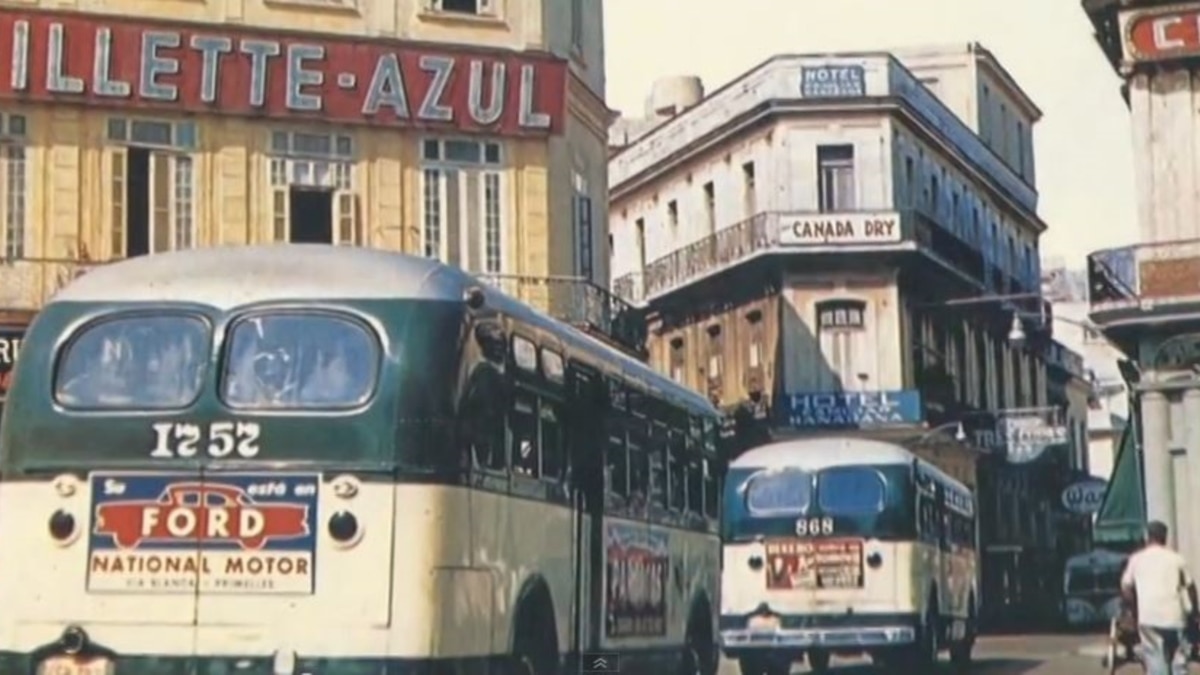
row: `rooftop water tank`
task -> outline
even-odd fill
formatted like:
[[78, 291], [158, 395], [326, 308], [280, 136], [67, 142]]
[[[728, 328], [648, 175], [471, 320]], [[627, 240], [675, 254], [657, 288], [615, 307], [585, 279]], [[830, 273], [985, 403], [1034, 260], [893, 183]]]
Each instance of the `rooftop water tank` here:
[[646, 113], [648, 117], [668, 118], [676, 115], [698, 104], [704, 97], [704, 87], [701, 79], [696, 76], [674, 76], [657, 79], [653, 84], [647, 103]]

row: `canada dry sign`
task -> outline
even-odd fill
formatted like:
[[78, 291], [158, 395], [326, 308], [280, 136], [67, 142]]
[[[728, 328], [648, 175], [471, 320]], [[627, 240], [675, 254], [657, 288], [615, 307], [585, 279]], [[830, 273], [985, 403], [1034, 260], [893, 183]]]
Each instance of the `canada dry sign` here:
[[891, 243], [900, 241], [901, 236], [899, 215], [893, 212], [811, 214], [786, 216], [781, 220], [780, 244], [786, 246], [807, 246]]

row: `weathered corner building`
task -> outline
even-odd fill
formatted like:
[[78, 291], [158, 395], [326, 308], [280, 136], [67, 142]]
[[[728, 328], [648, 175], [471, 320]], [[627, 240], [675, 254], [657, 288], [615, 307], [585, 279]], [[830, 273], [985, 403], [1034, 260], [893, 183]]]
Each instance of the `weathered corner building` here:
[[[1081, 462], [1084, 434], [1072, 433], [1084, 420], [1069, 420], [1065, 389], [1052, 400], [1053, 381], [1080, 382], [1079, 362], [1052, 340], [1041, 301], [1038, 240], [1046, 225], [1037, 216], [1032, 130], [1041, 113], [988, 51], [974, 45], [896, 53], [773, 57], [706, 97], [695, 77], [661, 81], [647, 103], [648, 120], [625, 120], [613, 129], [609, 211], [616, 293], [646, 308], [651, 324], [650, 359], [659, 369], [738, 412], [744, 425], [757, 418], [764, 436], [854, 431], [896, 440], [926, 439], [912, 446], [963, 480], [980, 488], [984, 607], [996, 621], [1055, 609], [1053, 578], [1027, 571], [1053, 567], [1070, 548], [1074, 523], [1056, 511], [1061, 482]], [[1054, 450], [1023, 457], [1024, 466], [1005, 461], [1008, 446], [1001, 417], [1016, 428], [1017, 418], [1059, 435]], [[1029, 334], [1023, 344], [1009, 344], [1015, 311]], [[955, 423], [961, 423], [972, 443], [955, 442]], [[979, 444], [992, 451], [977, 462]], [[948, 424], [948, 433], [926, 433]]]
[[1088, 259], [1092, 319], [1134, 363], [1125, 367], [1125, 375], [1132, 382], [1135, 420], [1124, 460], [1117, 458], [1110, 490], [1097, 524], [1097, 533], [1113, 540], [1140, 541], [1144, 517], [1167, 522], [1179, 548], [1193, 564], [1200, 564], [1200, 521], [1193, 506], [1200, 495], [1200, 409], [1200, 148], [1195, 142], [1200, 126], [1196, 102], [1200, 87], [1196, 74], [1200, 59], [1200, 2], [1083, 0], [1103, 51], [1125, 82], [1121, 91], [1129, 105], [1133, 130], [1139, 245], [1092, 253]]

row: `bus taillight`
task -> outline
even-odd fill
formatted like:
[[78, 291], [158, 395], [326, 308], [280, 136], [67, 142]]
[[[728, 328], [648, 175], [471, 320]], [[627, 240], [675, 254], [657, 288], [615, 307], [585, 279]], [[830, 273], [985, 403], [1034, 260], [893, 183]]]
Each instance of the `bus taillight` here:
[[76, 521], [73, 515], [62, 509], [58, 509], [51, 516], [49, 520], [48, 527], [51, 537], [62, 546], [71, 543], [77, 534]]
[[350, 547], [358, 543], [362, 535], [362, 530], [356, 516], [347, 511], [340, 511], [333, 514], [328, 521], [327, 527], [330, 537], [342, 547]]

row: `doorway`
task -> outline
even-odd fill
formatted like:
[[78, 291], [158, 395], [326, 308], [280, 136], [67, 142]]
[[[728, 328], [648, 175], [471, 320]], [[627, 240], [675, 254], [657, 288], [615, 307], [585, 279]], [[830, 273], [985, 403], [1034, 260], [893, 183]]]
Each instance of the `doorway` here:
[[145, 148], [130, 147], [127, 152], [126, 185], [126, 220], [125, 225], [126, 235], [125, 256], [130, 258], [151, 253], [150, 186], [150, 165], [151, 151]]
[[332, 208], [333, 204], [333, 194], [331, 190], [292, 186], [289, 189], [289, 214], [290, 218], [289, 239], [290, 243], [309, 243], [330, 244], [334, 243]]

